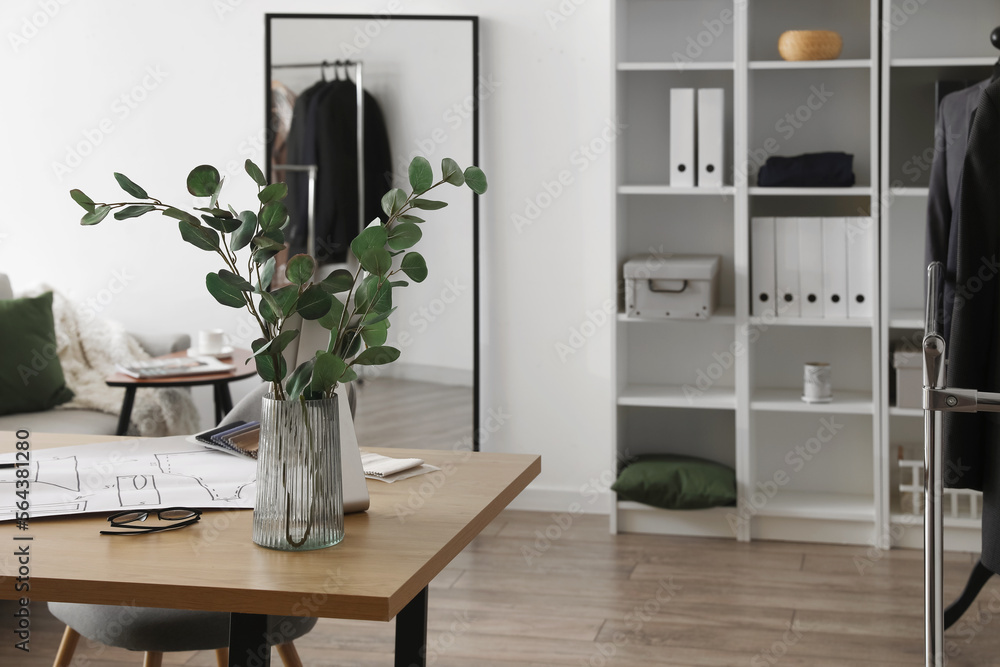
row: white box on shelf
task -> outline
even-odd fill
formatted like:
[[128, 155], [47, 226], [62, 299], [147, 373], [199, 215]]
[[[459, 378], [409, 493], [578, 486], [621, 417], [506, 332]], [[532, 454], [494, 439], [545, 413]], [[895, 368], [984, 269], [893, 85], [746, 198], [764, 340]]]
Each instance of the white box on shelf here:
[[857, 217], [847, 219], [847, 235], [848, 287], [849, 293], [848, 306], [848, 318], [873, 318], [874, 272], [875, 226], [872, 218]]
[[775, 314], [776, 293], [775, 284], [775, 225], [774, 218], [768, 217], [756, 217], [751, 219], [751, 306], [752, 316], [761, 317]]
[[846, 319], [848, 315], [847, 299], [848, 295], [847, 262], [847, 231], [845, 218], [822, 218], [823, 245], [824, 317], [830, 319]]
[[695, 90], [691, 88], [671, 88], [670, 96], [670, 185], [674, 187], [695, 187], [696, 168], [695, 159]]
[[668, 254], [664, 255], [645, 255], [632, 258], [625, 263], [624, 272], [627, 316], [672, 319], [708, 319], [717, 307], [718, 281], [721, 259], [718, 255], [694, 255]]
[[697, 95], [697, 187], [723, 187], [724, 150], [724, 90], [720, 88], [700, 88]]
[[777, 300], [776, 307], [778, 318], [799, 318], [801, 314], [800, 297], [798, 223], [798, 218], [783, 218], [775, 218], [775, 273]]
[[821, 218], [806, 217], [799, 219], [799, 248], [800, 290], [801, 316], [805, 318], [822, 318], [824, 314], [823, 267], [823, 240]]

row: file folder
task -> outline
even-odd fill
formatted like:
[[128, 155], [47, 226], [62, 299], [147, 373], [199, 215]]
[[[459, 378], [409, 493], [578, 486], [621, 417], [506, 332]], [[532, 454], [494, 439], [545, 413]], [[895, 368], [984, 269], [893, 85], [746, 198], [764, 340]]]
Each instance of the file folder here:
[[799, 243], [798, 236], [799, 218], [775, 218], [775, 271], [777, 300], [776, 307], [776, 315], [780, 318], [797, 318], [801, 316], [800, 294]]
[[830, 319], [846, 319], [848, 315], [848, 292], [847, 231], [845, 218], [822, 218], [823, 244], [824, 317]]
[[873, 318], [874, 274], [875, 226], [872, 218], [859, 218], [848, 218], [847, 227], [848, 289], [849, 293], [848, 306], [848, 318]]
[[696, 175], [695, 154], [695, 92], [693, 88], [673, 88], [670, 92], [670, 185], [674, 187], [694, 187]]
[[800, 283], [801, 307], [801, 317], [806, 318], [820, 318], [824, 317], [823, 264], [823, 248], [822, 219], [817, 217], [798, 218]]
[[723, 187], [724, 155], [724, 90], [720, 88], [698, 88], [697, 103], [697, 187]]
[[751, 314], [756, 317], [771, 316], [775, 314], [776, 291], [775, 284], [775, 223], [774, 218], [766, 217], [756, 217], [751, 220]]

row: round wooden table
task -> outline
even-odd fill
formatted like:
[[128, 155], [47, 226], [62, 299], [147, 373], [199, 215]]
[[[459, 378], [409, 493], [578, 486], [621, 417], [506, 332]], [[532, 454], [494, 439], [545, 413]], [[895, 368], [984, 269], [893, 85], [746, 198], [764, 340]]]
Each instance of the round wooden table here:
[[[126, 391], [119, 418], [116, 435], [126, 435], [137, 389], [143, 387], [189, 387], [207, 385], [213, 385], [216, 425], [233, 407], [229, 386], [230, 382], [257, 375], [254, 362], [246, 363], [251, 357], [251, 350], [235, 349], [230, 357], [220, 358], [221, 362], [235, 366], [231, 371], [140, 379], [119, 372], [106, 377], [106, 385], [114, 387], [124, 387]], [[188, 356], [186, 351], [161, 356], [156, 359], [183, 358]]]

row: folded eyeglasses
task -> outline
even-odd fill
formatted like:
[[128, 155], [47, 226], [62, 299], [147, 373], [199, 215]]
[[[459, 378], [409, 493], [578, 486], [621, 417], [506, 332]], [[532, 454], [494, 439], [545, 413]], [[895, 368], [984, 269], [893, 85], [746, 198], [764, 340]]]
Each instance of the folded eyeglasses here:
[[[192, 525], [200, 520], [202, 512], [196, 509], [180, 507], [172, 507], [156, 510], [128, 510], [115, 513], [108, 517], [111, 527], [123, 530], [101, 530], [100, 535], [139, 535], [178, 529]], [[149, 518], [151, 514], [164, 523], [156, 525], [152, 524], [141, 524]]]

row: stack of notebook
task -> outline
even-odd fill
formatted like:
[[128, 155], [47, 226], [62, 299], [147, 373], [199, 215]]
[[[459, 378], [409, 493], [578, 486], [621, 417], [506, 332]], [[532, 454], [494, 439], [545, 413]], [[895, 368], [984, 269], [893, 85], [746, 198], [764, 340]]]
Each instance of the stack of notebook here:
[[194, 436], [197, 441], [211, 448], [256, 459], [258, 454], [260, 426], [258, 421], [247, 422], [236, 421], [214, 429], [200, 433]]

